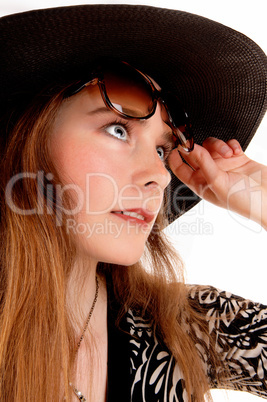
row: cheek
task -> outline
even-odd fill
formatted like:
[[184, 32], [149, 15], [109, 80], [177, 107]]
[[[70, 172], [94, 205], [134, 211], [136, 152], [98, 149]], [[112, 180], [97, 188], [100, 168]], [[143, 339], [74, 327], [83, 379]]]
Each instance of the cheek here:
[[120, 177], [121, 168], [123, 163], [124, 152], [120, 152], [119, 147], [107, 145], [104, 140], [98, 141], [94, 139], [79, 141], [71, 135], [69, 139], [67, 135], [62, 138], [57, 138], [51, 141], [51, 155], [60, 174], [66, 180], [69, 178], [73, 180], [80, 180], [80, 178], [88, 173], [106, 173], [110, 172], [111, 175], [115, 177]]
[[94, 213], [104, 213], [113, 208], [117, 201], [119, 190], [122, 186], [127, 181], [123, 174], [122, 161], [117, 157], [117, 153], [104, 151], [102, 147], [95, 144], [78, 144], [74, 141], [65, 142], [61, 147], [56, 141], [53, 143], [52, 156], [55, 164], [63, 183], [67, 185], [71, 184], [75, 186], [75, 190], [74, 195], [76, 199], [75, 204], [83, 205], [81, 212]]
[[[61, 138], [57, 136], [52, 144], [51, 153], [55, 164], [63, 182], [67, 185], [72, 184], [76, 185], [79, 190], [70, 194], [73, 199], [81, 196], [79, 212], [74, 214], [74, 218], [67, 219], [66, 229], [68, 234], [72, 235], [77, 248], [80, 252], [97, 260], [125, 265], [130, 265], [139, 260], [143, 252], [149, 230], [143, 231], [138, 229], [135, 225], [128, 228], [125, 223], [108, 212], [118, 208], [118, 196], [124, 189], [123, 194], [126, 198], [133, 192], [126, 187], [131, 183], [131, 169], [124, 169], [129, 163], [129, 155], [125, 152], [124, 145], [118, 142], [98, 139], [94, 141], [94, 136], [90, 137], [90, 144], [86, 141], [77, 141], [77, 138]], [[133, 206], [141, 202], [134, 200]], [[127, 198], [127, 205], [130, 205]]]

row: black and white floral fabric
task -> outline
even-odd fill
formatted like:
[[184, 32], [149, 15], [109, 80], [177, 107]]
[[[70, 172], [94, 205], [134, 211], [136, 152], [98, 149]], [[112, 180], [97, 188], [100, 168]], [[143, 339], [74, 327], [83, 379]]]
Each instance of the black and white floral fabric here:
[[[223, 384], [224, 388], [246, 391], [267, 399], [267, 307], [216, 289], [212, 287], [192, 286], [189, 289], [189, 298], [200, 306], [206, 317], [209, 324], [209, 332], [214, 340], [216, 350], [229, 369], [230, 375], [229, 379]], [[183, 374], [174, 360], [168, 349], [158, 342], [153, 330], [151, 323], [129, 310], [126, 317], [127, 329], [131, 335], [129, 340], [130, 346], [131, 376], [131, 402], [186, 402], [188, 398], [184, 385]], [[211, 387], [216, 388], [216, 375], [209, 359], [209, 342], [197, 326], [190, 326], [190, 331], [195, 331], [198, 340], [196, 346], [203, 359], [210, 381]]]

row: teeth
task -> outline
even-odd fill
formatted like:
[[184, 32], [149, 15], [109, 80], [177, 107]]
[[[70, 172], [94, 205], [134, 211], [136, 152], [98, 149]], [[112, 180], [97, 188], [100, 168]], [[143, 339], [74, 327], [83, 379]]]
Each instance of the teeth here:
[[123, 211], [121, 212], [125, 215], [126, 215], [134, 217], [138, 219], [144, 220], [145, 219], [144, 216], [141, 215], [135, 212]]
[[116, 212], [114, 213], [118, 213], [130, 216], [138, 219], [143, 220], [145, 219], [144, 216], [141, 215], [135, 212], [125, 211], [118, 211], [120, 212]]

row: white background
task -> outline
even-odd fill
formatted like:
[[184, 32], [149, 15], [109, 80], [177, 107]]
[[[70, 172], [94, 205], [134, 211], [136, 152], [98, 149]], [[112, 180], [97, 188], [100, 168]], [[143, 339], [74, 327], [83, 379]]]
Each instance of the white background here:
[[[187, 274], [187, 281], [191, 283], [210, 284], [256, 301], [267, 303], [266, 284], [266, 261], [267, 233], [257, 225], [224, 210], [215, 207], [203, 201], [169, 227], [168, 232], [184, 261]], [[136, 4], [144, 4], [154, 6], [179, 9], [201, 15], [225, 24], [247, 35], [260, 45], [267, 54], [266, 0], [226, 0], [222, 1], [210, 0], [161, 0], [139, 1], [120, 1], [99, 1], [99, 3]], [[57, 0], [0, 0], [0, 15], [35, 9], [68, 5], [98, 3], [93, 1]], [[266, 116], [247, 151], [247, 155], [265, 164], [267, 163], [267, 118]], [[256, 402], [261, 399], [248, 394], [236, 392], [213, 391], [214, 402], [226, 401], [233, 402]]]

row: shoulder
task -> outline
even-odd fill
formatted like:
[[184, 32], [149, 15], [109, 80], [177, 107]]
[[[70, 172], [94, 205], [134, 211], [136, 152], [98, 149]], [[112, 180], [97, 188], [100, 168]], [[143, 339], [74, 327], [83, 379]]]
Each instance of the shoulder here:
[[228, 327], [230, 327], [232, 322], [239, 320], [241, 322], [250, 322], [251, 325], [256, 324], [260, 321], [267, 319], [267, 307], [264, 305], [236, 295], [230, 292], [224, 291], [211, 286], [195, 285], [190, 285], [188, 288], [188, 298], [191, 306], [206, 316], [207, 320], [216, 323], [216, 318], [223, 322]]

